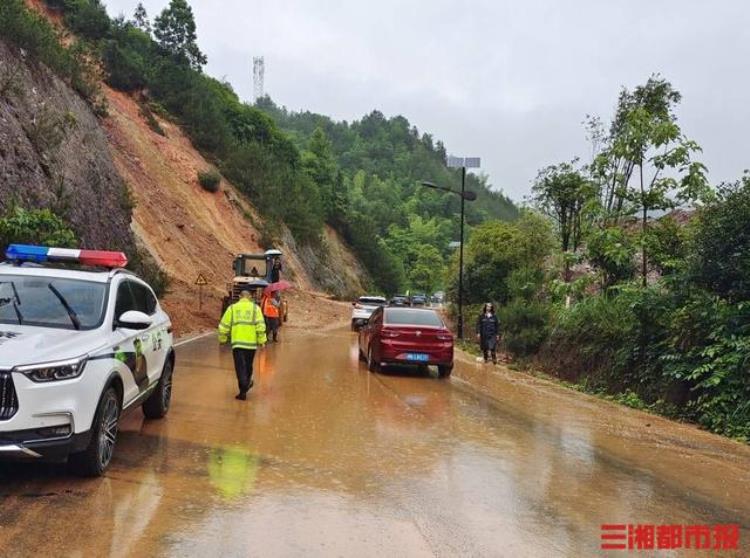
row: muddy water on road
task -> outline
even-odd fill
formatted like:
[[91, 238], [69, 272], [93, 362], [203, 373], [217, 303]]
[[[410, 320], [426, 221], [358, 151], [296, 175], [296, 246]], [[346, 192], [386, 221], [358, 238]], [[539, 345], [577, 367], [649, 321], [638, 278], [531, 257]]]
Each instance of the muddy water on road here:
[[710, 524], [740, 523], [742, 556], [750, 554], [750, 449], [684, 426], [584, 397], [539, 380], [506, 371], [495, 371], [468, 361], [459, 363], [454, 380], [444, 381], [402, 371], [373, 376], [358, 362], [355, 338], [348, 331], [287, 331], [284, 340], [257, 355], [255, 385], [248, 402], [236, 402], [230, 351], [217, 348], [212, 337], [179, 347], [172, 409], [166, 420], [143, 422], [139, 411], [125, 419], [112, 467], [104, 479], [72, 479], [62, 467], [48, 464], [0, 468], [0, 557], [32, 554], [94, 556], [279, 556], [300, 555], [381, 556], [600, 556], [600, 523]]

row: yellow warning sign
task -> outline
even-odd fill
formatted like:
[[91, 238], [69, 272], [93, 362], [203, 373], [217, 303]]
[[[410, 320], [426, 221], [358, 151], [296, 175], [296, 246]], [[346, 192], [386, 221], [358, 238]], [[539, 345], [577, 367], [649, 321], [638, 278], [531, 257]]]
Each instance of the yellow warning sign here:
[[206, 279], [203, 275], [199, 273], [196, 279], [194, 284], [198, 286], [204, 286], [208, 284], [207, 280]]

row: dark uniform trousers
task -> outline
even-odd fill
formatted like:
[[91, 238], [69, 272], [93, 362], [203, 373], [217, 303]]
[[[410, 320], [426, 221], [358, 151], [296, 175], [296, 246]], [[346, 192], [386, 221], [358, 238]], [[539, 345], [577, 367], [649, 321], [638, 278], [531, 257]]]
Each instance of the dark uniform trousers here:
[[249, 390], [253, 372], [253, 363], [256, 350], [254, 349], [233, 348], [233, 353], [234, 363], [240, 392], [245, 393]]

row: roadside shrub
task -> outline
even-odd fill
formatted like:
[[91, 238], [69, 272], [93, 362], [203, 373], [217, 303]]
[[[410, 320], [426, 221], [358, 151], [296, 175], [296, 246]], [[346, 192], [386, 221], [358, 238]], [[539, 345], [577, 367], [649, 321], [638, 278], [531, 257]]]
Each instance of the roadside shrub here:
[[76, 236], [67, 223], [49, 209], [34, 209], [30, 210], [17, 206], [8, 211], [0, 220], [0, 255], [4, 255], [7, 246], [14, 243], [37, 244], [59, 247], [75, 247], [77, 243]]
[[564, 378], [575, 381], [582, 377], [586, 377], [588, 383], [599, 389], [614, 388], [620, 384], [619, 373], [624, 367], [627, 356], [627, 348], [623, 349], [624, 342], [635, 325], [635, 316], [624, 298], [597, 295], [585, 298], [567, 309], [562, 306], [556, 308], [548, 340], [541, 355], [544, 365]]
[[517, 298], [507, 305], [500, 308], [497, 313], [500, 324], [501, 340], [509, 352], [519, 356], [527, 356], [537, 351], [547, 337], [550, 309], [547, 304], [537, 301], [525, 301]]
[[221, 180], [221, 174], [215, 170], [211, 169], [206, 171], [198, 171], [198, 181], [204, 190], [214, 193], [219, 191]]
[[697, 231], [693, 245], [694, 255], [691, 259], [692, 276], [702, 286], [730, 300], [737, 301], [750, 301], [750, 173], [746, 173], [740, 182], [723, 186], [720, 190], [718, 200], [703, 210], [699, 215]]

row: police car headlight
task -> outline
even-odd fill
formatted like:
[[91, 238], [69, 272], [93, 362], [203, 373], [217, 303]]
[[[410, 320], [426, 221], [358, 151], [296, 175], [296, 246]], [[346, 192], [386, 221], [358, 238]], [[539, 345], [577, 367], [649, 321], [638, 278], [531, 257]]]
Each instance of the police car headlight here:
[[75, 378], [81, 375], [87, 361], [87, 357], [81, 357], [81, 358], [23, 366], [15, 368], [14, 371], [21, 372], [34, 382], [47, 382], [65, 380]]

